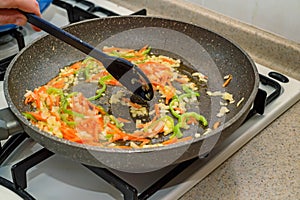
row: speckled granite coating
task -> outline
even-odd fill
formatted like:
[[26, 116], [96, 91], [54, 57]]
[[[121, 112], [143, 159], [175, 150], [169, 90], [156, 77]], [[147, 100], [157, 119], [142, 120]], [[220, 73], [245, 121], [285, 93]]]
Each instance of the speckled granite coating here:
[[[224, 199], [244, 200], [253, 199], [255, 200], [276, 199], [298, 200], [300, 196], [300, 150], [299, 146], [300, 142], [300, 102], [298, 102], [281, 116], [272, 123], [224, 163], [187, 193], [182, 196], [180, 200], [186, 200], [203, 199], [207, 200]], [[143, 8], [147, 9], [148, 15], [152, 15], [170, 18], [193, 23], [209, 29], [222, 35], [235, 42], [248, 52], [254, 61], [299, 80], [300, 80], [300, 44], [296, 43], [246, 24], [208, 10], [199, 6], [180, 0], [112, 0], [129, 9], [136, 10]]]

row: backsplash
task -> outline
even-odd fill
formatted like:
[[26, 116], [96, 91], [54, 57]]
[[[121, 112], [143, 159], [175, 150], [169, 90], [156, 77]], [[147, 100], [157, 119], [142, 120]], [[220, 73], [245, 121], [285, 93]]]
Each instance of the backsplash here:
[[263, 29], [274, 33], [296, 42], [300, 43], [300, 19], [300, 0], [242, 0], [244, 1], [236, 0], [185, 0], [187, 1], [198, 4], [208, 9], [221, 13], [230, 17], [235, 18], [244, 22]]

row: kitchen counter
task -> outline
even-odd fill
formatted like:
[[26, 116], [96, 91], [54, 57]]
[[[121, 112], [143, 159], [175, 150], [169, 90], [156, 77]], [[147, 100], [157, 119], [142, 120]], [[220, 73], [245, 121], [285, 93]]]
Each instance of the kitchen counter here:
[[[261, 132], [209, 175], [188, 192], [181, 197], [181, 200], [196, 199], [287, 199], [291, 200], [300, 198], [300, 150], [299, 146], [300, 142], [300, 102], [298, 102]], [[149, 15], [170, 18], [195, 24], [216, 32], [235, 42], [245, 50], [252, 58], [256, 62], [294, 78], [300, 81], [300, 44], [281, 37], [206, 9], [202, 7], [180, 0], [132, 0], [128, 1], [120, 0], [112, 0], [123, 6], [133, 10], [137, 10], [142, 8], [146, 8]]]
[[220, 166], [179, 199], [184, 200], [204, 199], [233, 199], [237, 200], [260, 199], [283, 199], [294, 200], [299, 199], [300, 193], [300, 147], [299, 149], [300, 138], [299, 134], [300, 130], [300, 102], [298, 102], [270, 125], [261, 132]]

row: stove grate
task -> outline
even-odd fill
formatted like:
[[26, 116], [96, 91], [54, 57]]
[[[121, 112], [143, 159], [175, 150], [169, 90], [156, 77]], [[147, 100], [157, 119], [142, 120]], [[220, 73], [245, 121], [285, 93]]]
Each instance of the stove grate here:
[[[150, 186], [145, 190], [139, 194], [137, 189], [116, 175], [112, 172], [105, 168], [101, 168], [82, 164], [87, 168], [93, 172], [98, 176], [117, 189], [123, 194], [125, 200], [145, 200], [149, 198], [170, 181], [174, 178], [174, 174], [179, 174], [185, 169], [197, 160], [199, 158], [193, 158], [195, 159], [188, 160], [179, 164]], [[20, 191], [24, 191], [27, 187], [27, 179], [26, 175], [28, 170], [33, 167], [51, 157], [54, 153], [44, 148], [40, 150], [20, 161], [12, 166], [11, 169], [13, 183], [11, 183], [16, 190]], [[18, 138], [13, 138], [14, 141]]]
[[0, 185], [1, 185], [11, 191], [16, 194], [24, 200], [35, 200], [35, 198], [30, 195], [30, 194], [25, 191], [21, 189], [16, 188], [14, 183], [13, 183], [6, 179], [2, 177], [0, 177]]
[[21, 143], [29, 136], [25, 133], [19, 133], [14, 135], [12, 135], [4, 144], [2, 148], [1, 143], [0, 144], [0, 167], [3, 163]]

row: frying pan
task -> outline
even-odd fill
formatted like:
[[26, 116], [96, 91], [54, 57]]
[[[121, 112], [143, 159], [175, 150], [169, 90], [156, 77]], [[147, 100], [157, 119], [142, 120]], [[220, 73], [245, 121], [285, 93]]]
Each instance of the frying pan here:
[[[106, 167], [128, 172], [146, 172], [155, 170], [190, 159], [206, 155], [222, 137], [226, 137], [240, 126], [246, 117], [254, 101], [258, 88], [259, 78], [255, 65], [245, 51], [232, 42], [217, 34], [201, 27], [178, 21], [160, 18], [139, 16], [127, 16], [125, 17], [112, 17], [88, 20], [67, 26], [65, 30], [100, 49], [104, 46], [114, 46], [138, 49], [149, 43], [155, 54], [162, 54], [180, 59], [183, 63], [194, 71], [198, 71], [208, 76], [209, 80], [207, 90], [214, 91], [228, 92], [234, 95], [236, 102], [244, 97], [244, 101], [238, 107], [236, 103], [228, 105], [230, 112], [220, 119], [216, 115], [219, 111], [221, 99], [217, 97], [212, 97], [199, 102], [199, 112], [207, 118], [211, 126], [218, 120], [222, 122], [218, 128], [205, 135], [189, 141], [181, 142], [166, 146], [149, 148], [131, 149], [106, 148], [74, 143], [51, 135], [38, 129], [30, 123], [21, 114], [29, 108], [23, 104], [25, 91], [33, 89], [44, 84], [56, 76], [61, 68], [74, 62], [86, 58], [84, 54], [49, 35], [42, 37], [21, 51], [13, 60], [6, 71], [4, 82], [4, 93], [9, 106], [9, 109], [20, 123], [22, 128], [28, 135], [50, 151], [65, 156], [81, 163], [98, 167]], [[227, 87], [222, 88], [223, 77], [229, 74], [233, 75], [233, 79]]]

